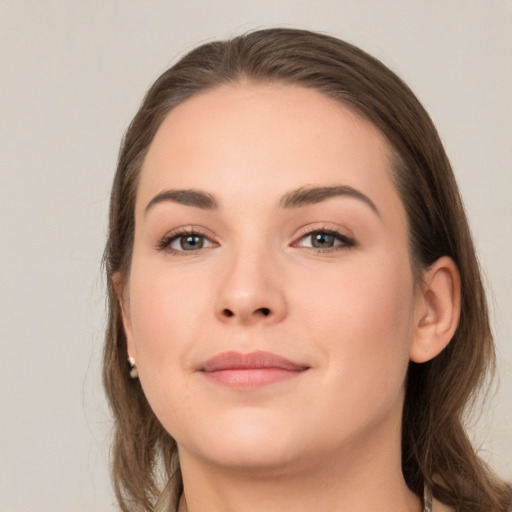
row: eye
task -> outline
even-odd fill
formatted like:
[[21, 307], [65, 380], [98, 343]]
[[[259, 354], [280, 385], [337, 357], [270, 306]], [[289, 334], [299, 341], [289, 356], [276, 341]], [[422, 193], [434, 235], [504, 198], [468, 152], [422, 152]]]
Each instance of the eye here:
[[323, 229], [312, 231], [302, 236], [296, 244], [301, 247], [316, 249], [323, 251], [335, 250], [339, 248], [351, 247], [355, 245], [354, 240], [336, 230], [330, 229]]
[[210, 240], [205, 234], [194, 231], [185, 230], [183, 231], [173, 233], [165, 237], [159, 244], [159, 250], [166, 250], [172, 253], [195, 252], [205, 248], [214, 247], [215, 243]]

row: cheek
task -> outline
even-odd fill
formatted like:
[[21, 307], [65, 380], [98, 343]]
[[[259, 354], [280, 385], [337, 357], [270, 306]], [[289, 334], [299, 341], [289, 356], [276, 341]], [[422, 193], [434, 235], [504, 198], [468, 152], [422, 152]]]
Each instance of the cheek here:
[[[338, 335], [342, 338], [360, 338], [377, 348], [382, 345], [377, 338], [393, 336], [410, 330], [414, 301], [412, 275], [408, 265], [408, 260], [398, 261], [391, 257], [385, 258], [374, 258], [361, 261], [354, 259], [354, 262], [337, 268], [316, 269], [310, 280], [297, 277], [294, 281], [301, 284], [290, 294], [297, 302], [297, 309], [305, 308], [310, 312], [309, 317], [318, 320], [317, 325], [324, 326], [329, 335]], [[376, 339], [368, 334], [372, 332], [379, 333]]]
[[330, 384], [329, 388], [337, 391], [340, 400], [352, 400], [351, 406], [358, 407], [362, 400], [374, 404], [384, 400], [395, 400], [402, 392], [409, 359], [409, 346], [412, 334], [414, 303], [412, 279], [407, 259], [403, 265], [397, 260], [383, 261], [379, 258], [374, 265], [371, 261], [363, 262], [364, 272], [359, 265], [353, 267], [347, 266], [339, 271], [317, 276], [314, 295], [305, 288], [295, 296], [310, 294], [308, 313], [302, 317], [308, 319], [306, 329], [311, 333], [315, 332], [317, 342], [328, 365], [327, 379]]
[[187, 370], [188, 355], [193, 347], [195, 340], [205, 338], [201, 334], [204, 330], [202, 319], [211, 308], [212, 300], [208, 275], [196, 271], [187, 273], [176, 271], [170, 272], [166, 263], [145, 260], [134, 255], [130, 280], [130, 306], [133, 340], [140, 379], [147, 396], [154, 407], [157, 401], [164, 400], [168, 390], [180, 385], [182, 376]]
[[139, 280], [134, 274], [133, 302], [131, 306], [133, 318], [133, 333], [139, 377], [145, 395], [152, 409], [165, 428], [174, 435], [182, 431], [186, 432], [193, 427], [192, 405], [197, 401], [193, 396], [193, 392], [187, 384], [188, 370], [186, 363], [193, 346], [193, 340], [200, 337], [200, 318], [204, 318], [202, 302], [206, 302], [206, 298], [198, 294], [194, 284], [175, 275], [171, 278], [163, 272], [159, 272], [152, 276], [147, 273], [145, 268], [144, 277]]

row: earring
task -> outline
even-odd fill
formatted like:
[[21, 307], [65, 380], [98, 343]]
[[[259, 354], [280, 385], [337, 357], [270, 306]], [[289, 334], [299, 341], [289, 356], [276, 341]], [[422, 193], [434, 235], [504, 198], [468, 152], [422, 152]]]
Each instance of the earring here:
[[131, 378], [134, 379], [138, 378], [138, 371], [135, 365], [135, 360], [132, 356], [128, 356], [128, 362], [130, 369], [129, 373]]

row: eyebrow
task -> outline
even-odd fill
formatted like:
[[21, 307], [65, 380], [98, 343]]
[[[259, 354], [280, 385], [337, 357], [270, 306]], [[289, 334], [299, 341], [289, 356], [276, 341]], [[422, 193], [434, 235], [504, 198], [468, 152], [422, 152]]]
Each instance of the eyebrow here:
[[180, 189], [178, 190], [167, 190], [160, 193], [153, 197], [146, 207], [144, 212], [146, 213], [157, 204], [164, 202], [172, 202], [206, 210], [216, 210], [220, 207], [217, 201], [211, 194], [199, 190], [191, 189]]
[[288, 209], [299, 208], [304, 206], [316, 204], [331, 198], [341, 196], [351, 197], [359, 200], [368, 205], [380, 218], [380, 213], [373, 201], [367, 196], [358, 190], [350, 186], [344, 185], [337, 185], [335, 186], [311, 187], [303, 187], [284, 195], [280, 201], [279, 206], [284, 209]]
[[[344, 185], [335, 185], [337, 186], [307, 187], [302, 187], [296, 190], [286, 193], [279, 201], [278, 206], [283, 209], [291, 209], [300, 208], [309, 205], [317, 204], [330, 198], [342, 196], [351, 197], [359, 200], [368, 205], [380, 218], [380, 213], [376, 206], [370, 198], [358, 190], [350, 186]], [[195, 189], [177, 189], [175, 190], [166, 190], [153, 197], [146, 207], [144, 212], [146, 213], [157, 204], [164, 202], [172, 202], [205, 210], [219, 210], [219, 204], [213, 195], [203, 191]]]

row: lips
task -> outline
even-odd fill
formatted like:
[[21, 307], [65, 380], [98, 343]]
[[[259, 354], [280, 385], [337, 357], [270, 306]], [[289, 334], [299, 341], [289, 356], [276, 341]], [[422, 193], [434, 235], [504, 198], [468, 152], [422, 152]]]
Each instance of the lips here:
[[295, 362], [276, 354], [260, 351], [244, 354], [237, 352], [231, 351], [218, 354], [206, 361], [200, 371], [207, 378], [225, 386], [236, 389], [254, 389], [297, 377], [307, 371], [309, 367]]

